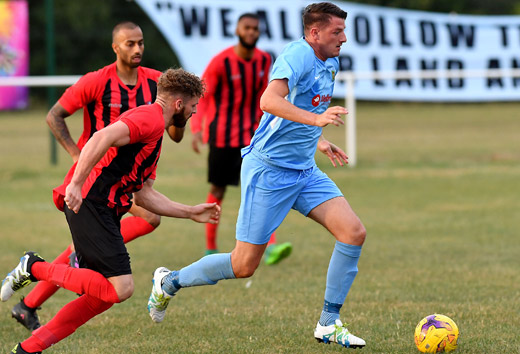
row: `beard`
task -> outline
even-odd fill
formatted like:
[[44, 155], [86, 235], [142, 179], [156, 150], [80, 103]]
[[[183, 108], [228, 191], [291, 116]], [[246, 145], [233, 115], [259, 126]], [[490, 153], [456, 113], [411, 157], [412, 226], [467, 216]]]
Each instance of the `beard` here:
[[172, 121], [175, 127], [176, 126], [181, 127], [186, 125], [187, 121], [191, 116], [190, 114], [190, 117], [186, 117], [185, 114], [185, 108], [183, 107], [181, 112], [172, 115]]
[[239, 37], [239, 41], [241, 45], [247, 49], [254, 49], [258, 40], [258, 38], [252, 43], [250, 43], [246, 42], [244, 38], [240, 36]]

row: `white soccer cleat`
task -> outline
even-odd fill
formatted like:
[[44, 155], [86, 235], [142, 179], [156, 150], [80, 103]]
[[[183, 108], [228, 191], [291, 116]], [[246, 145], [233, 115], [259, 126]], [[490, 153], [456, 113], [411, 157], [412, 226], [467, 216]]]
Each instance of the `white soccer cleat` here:
[[314, 335], [318, 342], [322, 342], [328, 344], [332, 342], [337, 343], [347, 348], [362, 348], [367, 344], [364, 340], [353, 335], [348, 330], [342, 323], [338, 318], [333, 325], [323, 326], [318, 323], [314, 332]]
[[162, 285], [164, 277], [170, 273], [170, 270], [164, 267], [158, 267], [154, 272], [152, 282], [152, 290], [148, 302], [148, 311], [150, 316], [154, 322], [159, 323], [164, 320], [165, 312], [170, 300], [173, 296], [168, 294], [162, 289]]
[[1, 301], [5, 302], [17, 291], [23, 288], [31, 283], [32, 281], [30, 277], [31, 275], [27, 269], [29, 257], [35, 253], [29, 252], [20, 258], [20, 262], [11, 272], [7, 274], [6, 278], [3, 280], [1, 290], [0, 297]]

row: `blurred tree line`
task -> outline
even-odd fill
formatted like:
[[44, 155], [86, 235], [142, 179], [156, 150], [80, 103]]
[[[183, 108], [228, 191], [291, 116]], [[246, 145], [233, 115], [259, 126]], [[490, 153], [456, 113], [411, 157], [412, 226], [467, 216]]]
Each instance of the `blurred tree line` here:
[[[172, 51], [163, 36], [136, 2], [129, 0], [96, 0], [84, 1], [54, 0], [54, 20], [57, 75], [80, 75], [102, 67], [114, 61], [115, 55], [111, 48], [111, 32], [114, 25], [123, 20], [133, 21], [140, 25], [143, 31], [145, 40], [145, 51], [142, 64], [159, 70], [178, 65], [177, 57]], [[399, 8], [439, 12], [454, 12], [466, 14], [520, 14], [520, 0], [360, 0], [350, 0], [354, 2]], [[45, 50], [46, 30], [46, 21], [45, 0], [29, 1], [30, 45], [30, 75], [46, 75], [47, 59]], [[44, 97], [46, 90], [32, 88], [31, 96]]]

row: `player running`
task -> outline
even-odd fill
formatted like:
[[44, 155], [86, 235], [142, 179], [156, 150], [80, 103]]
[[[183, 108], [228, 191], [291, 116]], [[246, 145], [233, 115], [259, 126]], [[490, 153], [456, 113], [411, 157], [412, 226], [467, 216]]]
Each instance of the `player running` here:
[[120, 229], [120, 217], [132, 206], [132, 192], [136, 204], [155, 214], [178, 218], [188, 218], [198, 222], [218, 222], [221, 208], [215, 203], [190, 206], [174, 202], [153, 188], [164, 132], [172, 127], [183, 129], [187, 121], [193, 113], [204, 90], [202, 81], [196, 76], [181, 69], [169, 69], [159, 77], [156, 102], [150, 105], [141, 106], [123, 113], [118, 120], [95, 133], [84, 146], [77, 161], [66, 176], [63, 184], [54, 190], [54, 202], [59, 209], [64, 211], [72, 236], [80, 268], [71, 267], [67, 264], [45, 262], [37, 253], [28, 252], [20, 258], [20, 263], [3, 280], [0, 295], [1, 301], [6, 301], [18, 290], [35, 281], [45, 281], [82, 295], [66, 305], [45, 325], [35, 330], [28, 339], [16, 345], [12, 353], [39, 353], [69, 336], [90, 319], [107, 310], [116, 303], [120, 303], [131, 297], [134, 287], [129, 255], [126, 249]]
[[236, 245], [232, 252], [209, 255], [179, 270], [171, 271], [164, 267], [157, 268], [154, 273], [152, 290], [148, 303], [148, 310], [153, 322], [163, 321], [168, 303], [177, 292], [185, 287], [216, 284], [219, 280], [251, 277], [257, 268], [270, 236], [292, 208], [322, 225], [335, 237], [336, 241], [330, 261], [327, 275], [323, 309], [313, 335], [320, 342], [335, 342], [346, 347], [357, 348], [366, 346], [364, 340], [351, 334], [341, 321], [339, 313], [358, 271], [358, 262], [366, 235], [364, 226], [334, 182], [316, 166], [314, 156], [317, 149], [328, 156], [334, 166], [347, 164], [347, 157], [343, 151], [322, 136], [322, 127], [332, 124], [336, 126], [344, 123], [340, 117], [348, 111], [340, 106], [329, 107], [339, 63], [338, 58], [342, 44], [346, 43], [345, 24], [347, 13], [334, 4], [325, 2], [308, 5], [303, 12], [304, 38], [287, 45], [274, 64], [269, 85], [262, 96], [260, 104], [264, 114], [250, 145], [242, 150], [243, 162], [241, 177], [241, 201], [236, 230]]

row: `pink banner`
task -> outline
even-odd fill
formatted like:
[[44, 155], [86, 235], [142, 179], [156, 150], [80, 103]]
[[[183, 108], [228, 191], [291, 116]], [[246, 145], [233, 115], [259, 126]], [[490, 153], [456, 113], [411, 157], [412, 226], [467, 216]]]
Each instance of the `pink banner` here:
[[[0, 76], [28, 76], [29, 52], [28, 9], [28, 3], [24, 0], [8, 1], [0, 0]], [[19, 109], [26, 108], [28, 104], [28, 87], [0, 86], [0, 110], [15, 109]]]

